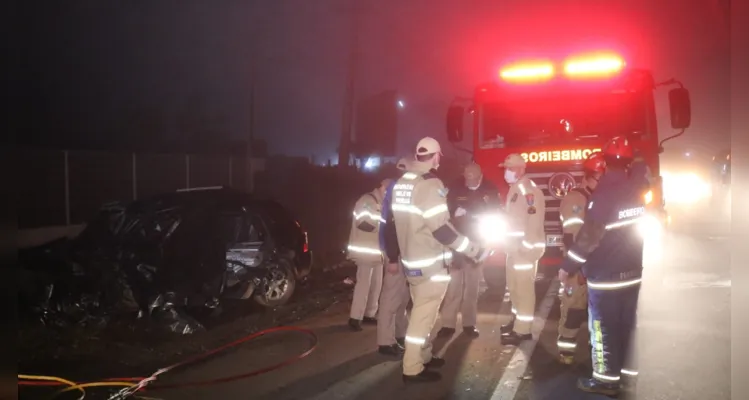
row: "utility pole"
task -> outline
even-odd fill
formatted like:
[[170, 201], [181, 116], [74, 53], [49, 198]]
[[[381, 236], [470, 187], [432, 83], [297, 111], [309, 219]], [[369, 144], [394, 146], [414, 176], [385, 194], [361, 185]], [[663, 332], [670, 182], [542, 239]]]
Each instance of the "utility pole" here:
[[359, 26], [361, 22], [361, 14], [359, 6], [351, 3], [349, 11], [353, 14], [351, 20], [351, 40], [348, 58], [348, 72], [344, 94], [344, 102], [342, 110], [342, 114], [341, 135], [339, 145], [339, 155], [338, 166], [348, 166], [351, 153], [351, 143], [354, 114], [355, 92], [355, 86], [358, 69]]
[[253, 56], [250, 73], [250, 92], [249, 115], [249, 130], [247, 139], [246, 158], [245, 157], [246, 165], [246, 189], [249, 193], [253, 191], [253, 174], [252, 165], [253, 145], [255, 137], [255, 95], [256, 89], [255, 58], [256, 52], [251, 55]]

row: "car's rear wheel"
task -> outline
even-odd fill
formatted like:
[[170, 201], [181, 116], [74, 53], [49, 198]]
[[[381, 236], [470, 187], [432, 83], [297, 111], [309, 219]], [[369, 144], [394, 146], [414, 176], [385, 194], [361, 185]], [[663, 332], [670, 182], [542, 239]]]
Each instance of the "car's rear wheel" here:
[[253, 297], [255, 302], [264, 307], [276, 307], [287, 303], [293, 295], [296, 285], [296, 276], [290, 262], [286, 258], [281, 258], [268, 268], [266, 273], [260, 285], [256, 288]]

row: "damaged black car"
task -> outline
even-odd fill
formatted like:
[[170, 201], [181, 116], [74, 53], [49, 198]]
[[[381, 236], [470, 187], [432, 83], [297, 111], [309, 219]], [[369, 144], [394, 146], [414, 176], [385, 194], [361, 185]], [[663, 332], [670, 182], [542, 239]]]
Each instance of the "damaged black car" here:
[[22, 252], [21, 256], [25, 279], [19, 300], [46, 323], [65, 321], [75, 324], [89, 318], [127, 314], [158, 319], [166, 318], [172, 332], [189, 333], [201, 325], [189, 316], [194, 309], [218, 309], [224, 299], [243, 299], [268, 307], [283, 305], [291, 299], [298, 281], [310, 274], [312, 259], [306, 231], [291, 213], [276, 201], [260, 198], [229, 188], [218, 187], [182, 190], [128, 203], [106, 204], [78, 237]]

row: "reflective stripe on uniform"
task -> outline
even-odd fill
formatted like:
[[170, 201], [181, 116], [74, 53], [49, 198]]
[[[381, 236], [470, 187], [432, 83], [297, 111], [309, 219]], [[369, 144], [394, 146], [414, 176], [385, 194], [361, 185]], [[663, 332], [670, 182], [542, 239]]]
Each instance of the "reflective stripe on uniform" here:
[[620, 221], [606, 225], [605, 228], [606, 230], [610, 230], [618, 228], [635, 224], [641, 221], [643, 219], [641, 218], [631, 218], [633, 219], [629, 219]]
[[636, 207], [625, 209], [618, 211], [618, 221], [610, 224], [606, 225], [605, 229], [609, 230], [617, 228], [634, 224], [640, 221], [645, 213], [645, 209], [644, 205], [639, 207]]
[[348, 245], [347, 249], [352, 252], [365, 254], [380, 255], [382, 254], [381, 250], [379, 249], [352, 245]]
[[586, 259], [581, 257], [572, 250], [568, 250], [567, 252], [567, 256], [574, 261], [575, 261], [579, 263], [585, 263], [586, 261]]
[[424, 345], [426, 342], [426, 338], [422, 338], [410, 336], [406, 336], [405, 339], [406, 342], [419, 345]]
[[529, 270], [533, 268], [534, 266], [534, 264], [517, 264], [512, 267], [516, 270]]
[[452, 258], [452, 252], [444, 252], [442, 255], [434, 257], [412, 261], [410, 260], [401, 259], [401, 261], [405, 267], [412, 269], [419, 269], [426, 268], [430, 267], [439, 262], [448, 260]]
[[565, 227], [584, 224], [584, 222], [581, 218], [575, 217], [563, 221], [562, 226]]
[[382, 222], [384, 223], [386, 221], [378, 214], [372, 213], [368, 211], [364, 211], [357, 214], [354, 210], [353, 215], [355, 219], [355, 220], [359, 220], [363, 218], [368, 218], [372, 220]]
[[620, 376], [612, 376], [599, 373], [595, 371], [593, 371], [593, 377], [599, 380], [607, 382], [616, 382], [620, 380]]
[[530, 242], [523, 240], [521, 243], [525, 248], [530, 249], [537, 249], [535, 248], [545, 249], [545, 243], [543, 242], [530, 243]]
[[401, 177], [404, 179], [410, 180], [414, 180], [414, 179], [418, 178], [418, 175], [414, 173], [408, 172]]
[[589, 280], [587, 282], [588, 287], [593, 289], [604, 290], [613, 290], [620, 289], [632, 286], [641, 283], [642, 278], [639, 278], [627, 281], [607, 282], [593, 282]]
[[438, 274], [430, 277], [430, 280], [434, 282], [448, 282], [451, 280], [451, 276], [450, 275], [442, 274]]
[[638, 371], [629, 370], [625, 369], [621, 369], [621, 374], [627, 375], [630, 376], [636, 376], [639, 374]]
[[423, 214], [421, 210], [417, 207], [413, 205], [409, 204], [400, 204], [394, 203], [396, 204], [392, 204], [391, 209], [395, 212], [405, 212], [414, 214], [418, 215], [422, 215]]
[[524, 322], [533, 322], [534, 318], [534, 316], [532, 315], [528, 315], [516, 314], [517, 321], [518, 320]]
[[412, 204], [404, 204], [396, 203], [391, 205], [391, 209], [395, 212], [405, 212], [413, 214], [420, 215], [425, 218], [430, 218], [440, 214], [444, 212], [449, 212], [447, 204], [441, 204], [424, 211]]
[[430, 218], [440, 214], [444, 212], [448, 212], [448, 208], [447, 204], [441, 204], [427, 210], [422, 213], [423, 218]]
[[574, 349], [576, 348], [576, 344], [577, 343], [559, 340], [558, 340], [557, 344], [558, 348], [563, 349]]
[[469, 246], [470, 244], [470, 240], [466, 237], [464, 237], [462, 241], [458, 247], [457, 246], [456, 251], [460, 252], [464, 252]]

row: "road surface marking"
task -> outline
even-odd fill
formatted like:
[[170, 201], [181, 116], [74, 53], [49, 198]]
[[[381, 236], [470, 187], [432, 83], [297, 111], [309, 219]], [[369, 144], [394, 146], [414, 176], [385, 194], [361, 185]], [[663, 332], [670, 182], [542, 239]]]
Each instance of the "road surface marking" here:
[[389, 361], [375, 365], [345, 380], [336, 383], [321, 393], [308, 399], [310, 400], [349, 399], [358, 398], [365, 391], [371, 391], [387, 377], [395, 373], [398, 369], [402, 368], [402, 361]]
[[490, 399], [493, 400], [512, 400], [515, 396], [534, 350], [555, 300], [558, 296], [559, 286], [559, 281], [555, 279], [550, 285], [539, 308], [531, 330], [533, 335], [533, 340], [523, 342], [516, 350], [512, 358], [506, 368]]

